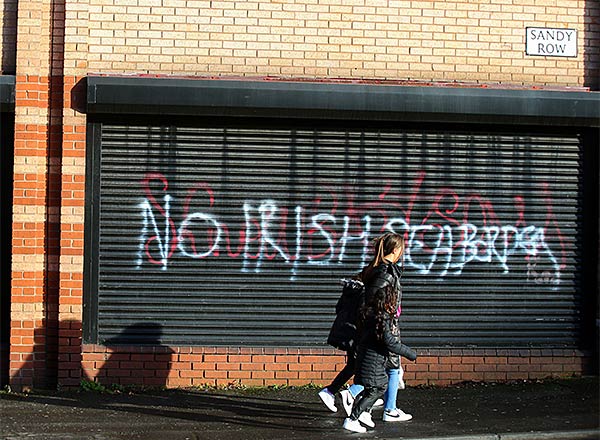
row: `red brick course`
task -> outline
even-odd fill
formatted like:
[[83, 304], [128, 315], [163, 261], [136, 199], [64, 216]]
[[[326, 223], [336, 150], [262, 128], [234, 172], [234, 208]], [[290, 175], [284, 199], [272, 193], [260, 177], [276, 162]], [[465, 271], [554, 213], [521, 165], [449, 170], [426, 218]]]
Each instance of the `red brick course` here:
[[[342, 352], [325, 348], [321, 349], [305, 349], [289, 348], [287, 355], [285, 348], [259, 348], [243, 349], [218, 347], [195, 347], [190, 351], [190, 347], [150, 347], [140, 354], [140, 347], [109, 347], [83, 344], [82, 369], [87, 380], [97, 380], [103, 384], [133, 384], [143, 386], [162, 386], [171, 387], [241, 385], [248, 386], [301, 385], [309, 384], [326, 385], [344, 366], [345, 358]], [[560, 377], [585, 374], [590, 364], [589, 354], [576, 350], [550, 350], [545, 356], [538, 350], [440, 350], [419, 350], [422, 354], [416, 363], [404, 362], [405, 377], [409, 386], [424, 385], [446, 385], [469, 381], [498, 381], [529, 380], [550, 377]]]

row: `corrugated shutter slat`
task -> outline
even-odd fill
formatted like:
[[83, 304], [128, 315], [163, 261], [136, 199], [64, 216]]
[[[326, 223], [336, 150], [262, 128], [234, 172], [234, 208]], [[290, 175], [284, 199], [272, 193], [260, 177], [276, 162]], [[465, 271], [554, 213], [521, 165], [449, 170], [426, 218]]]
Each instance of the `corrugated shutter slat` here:
[[302, 125], [274, 128], [261, 123], [254, 127], [167, 127], [102, 124], [101, 136], [97, 309], [99, 342], [184, 344], [313, 346], [324, 344], [339, 293], [338, 279], [356, 273], [368, 259], [361, 233], [373, 238], [388, 227], [405, 234], [409, 247], [405, 260], [402, 329], [405, 342], [418, 346], [577, 346], [581, 297], [578, 284], [580, 265], [580, 140], [576, 137], [477, 132], [421, 132], [383, 128], [337, 127], [308, 129]]

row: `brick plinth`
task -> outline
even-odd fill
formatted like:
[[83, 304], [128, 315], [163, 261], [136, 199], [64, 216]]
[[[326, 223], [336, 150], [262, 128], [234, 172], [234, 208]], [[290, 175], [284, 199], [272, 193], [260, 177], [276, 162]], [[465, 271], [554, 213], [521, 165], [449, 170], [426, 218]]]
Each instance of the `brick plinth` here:
[[[323, 386], [328, 384], [343, 367], [345, 362], [344, 352], [328, 349], [190, 347], [108, 347], [96, 345], [83, 345], [82, 378], [106, 385], [114, 384], [144, 386], [185, 387], [208, 385], [213, 386], [241, 385], [245, 386], [296, 385], [316, 384]], [[470, 350], [418, 350], [421, 354], [416, 363], [403, 362], [406, 382], [409, 386], [422, 385], [446, 385], [469, 381], [484, 381], [497, 382], [571, 376], [585, 374], [589, 365], [589, 354], [572, 350]]]

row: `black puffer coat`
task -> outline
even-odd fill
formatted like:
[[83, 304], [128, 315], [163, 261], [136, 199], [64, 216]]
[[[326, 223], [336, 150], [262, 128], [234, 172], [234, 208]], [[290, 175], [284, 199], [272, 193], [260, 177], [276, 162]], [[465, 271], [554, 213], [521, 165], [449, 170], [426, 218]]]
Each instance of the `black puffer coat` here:
[[[374, 318], [370, 317], [363, 324], [357, 350], [356, 369], [354, 382], [363, 386], [385, 388], [388, 380], [385, 370], [387, 359], [392, 352], [411, 360], [415, 360], [417, 356], [415, 351], [400, 342], [397, 336], [397, 332], [393, 331], [394, 317], [390, 315], [384, 322], [383, 340], [377, 340]], [[393, 264], [381, 264], [375, 268], [370, 280], [366, 284], [366, 296], [371, 295], [383, 294], [389, 288], [396, 289], [400, 292], [400, 280], [398, 270]]]

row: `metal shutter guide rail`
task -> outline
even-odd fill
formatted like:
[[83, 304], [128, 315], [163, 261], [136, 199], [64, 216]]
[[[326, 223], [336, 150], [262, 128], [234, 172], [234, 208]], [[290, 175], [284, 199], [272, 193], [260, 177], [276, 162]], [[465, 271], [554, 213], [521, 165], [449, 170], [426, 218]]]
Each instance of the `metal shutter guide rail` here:
[[182, 79], [135, 77], [103, 77], [89, 76], [87, 80], [87, 114], [185, 115], [238, 116], [252, 117], [333, 118], [345, 119], [438, 122], [457, 122], [556, 126], [600, 126], [600, 93], [538, 90], [435, 87], [328, 83]]

